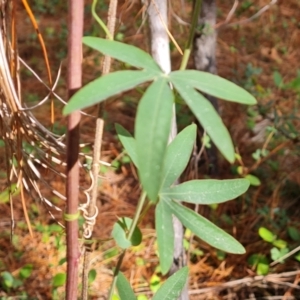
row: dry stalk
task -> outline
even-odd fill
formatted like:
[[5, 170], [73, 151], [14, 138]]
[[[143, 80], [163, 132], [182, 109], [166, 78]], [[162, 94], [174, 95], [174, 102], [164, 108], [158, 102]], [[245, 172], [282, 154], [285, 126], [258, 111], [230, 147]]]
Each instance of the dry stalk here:
[[[101, 154], [102, 141], [104, 125], [104, 121], [102, 118], [103, 111], [105, 106], [101, 103], [98, 107], [98, 113], [96, 123], [96, 130], [94, 144], [93, 156], [92, 173], [93, 183], [90, 194], [91, 200], [87, 208], [88, 214], [84, 215], [86, 220], [84, 227], [84, 238], [88, 239], [92, 237], [93, 228], [96, 222], [96, 218], [98, 213], [97, 202], [98, 190], [98, 186], [99, 162]], [[84, 300], [88, 299], [88, 275], [90, 263], [90, 252], [89, 248], [85, 247], [84, 256], [83, 270], [82, 287], [82, 299]], [[109, 8], [108, 13], [108, 22], [107, 27], [112, 37], [114, 34], [116, 22], [116, 14], [118, 2], [117, 0], [110, 0]], [[102, 76], [107, 74], [110, 72], [111, 62], [111, 57], [105, 55], [102, 70]]]

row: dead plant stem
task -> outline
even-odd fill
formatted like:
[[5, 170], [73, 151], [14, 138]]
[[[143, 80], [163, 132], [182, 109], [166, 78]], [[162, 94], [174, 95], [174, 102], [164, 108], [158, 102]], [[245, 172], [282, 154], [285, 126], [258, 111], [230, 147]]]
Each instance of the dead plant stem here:
[[[96, 128], [94, 144], [93, 156], [92, 175], [94, 179], [94, 184], [91, 191], [91, 200], [90, 204], [88, 208], [89, 217], [95, 216], [97, 202], [98, 190], [98, 184], [99, 164], [101, 153], [104, 125], [104, 121], [102, 117], [104, 108], [104, 105], [99, 104], [98, 107], [98, 111], [96, 123]], [[116, 13], [118, 1], [116, 0], [111, 0], [109, 5], [108, 16], [108, 22], [107, 26], [108, 32], [106, 29], [107, 38], [112, 39], [114, 34], [116, 22]], [[88, 276], [90, 261], [90, 252], [85, 247], [84, 257], [83, 274], [82, 283], [83, 287], [82, 292], [82, 300], [88, 300]], [[111, 62], [111, 57], [105, 56], [102, 69], [102, 75], [106, 75], [110, 72]], [[93, 225], [90, 225], [88, 229], [88, 236], [85, 236], [85, 238], [90, 238], [92, 234], [93, 229]], [[94, 12], [94, 6], [93, 11], [93, 16], [101, 21], [100, 26], [102, 22]], [[94, 0], [93, 4], [95, 7], [96, 0]]]

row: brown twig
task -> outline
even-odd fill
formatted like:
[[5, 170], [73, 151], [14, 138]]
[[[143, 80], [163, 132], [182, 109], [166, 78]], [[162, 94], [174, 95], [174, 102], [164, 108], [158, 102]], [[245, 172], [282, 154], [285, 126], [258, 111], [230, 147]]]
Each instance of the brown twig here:
[[[300, 270], [296, 270], [298, 271], [284, 272], [286, 273], [276, 274], [272, 274], [264, 276], [263, 275], [251, 277], [247, 277], [240, 279], [232, 281], [227, 282], [213, 287], [209, 287], [200, 289], [196, 289], [189, 292], [189, 295], [203, 294], [212, 292], [219, 291], [219, 292], [225, 289], [230, 288], [236, 287], [240, 285], [246, 286], [250, 286], [258, 282], [269, 282], [274, 283], [275, 279], [277, 284], [278, 284], [278, 280], [282, 278], [296, 276], [300, 274]], [[294, 288], [300, 289], [299, 285], [293, 285]], [[290, 286], [290, 283], [285, 285]]]
[[258, 168], [259, 164], [260, 165], [267, 160], [272, 156], [282, 149], [286, 147], [291, 144], [292, 144], [292, 141], [289, 140], [282, 143], [275, 148], [266, 156], [258, 160], [254, 165], [249, 168], [247, 173], [250, 173]]
[[229, 26], [233, 26], [240, 25], [252, 22], [252, 21], [260, 16], [265, 12], [271, 8], [271, 7], [277, 3], [277, 0], [271, 0], [271, 2], [263, 7], [256, 13], [249, 18], [241, 20], [236, 22], [230, 23], [229, 22], [238, 5], [238, 1], [235, 1], [235, 2], [231, 10], [227, 16], [225, 21], [218, 24], [217, 24], [215, 28], [218, 29], [222, 29]]

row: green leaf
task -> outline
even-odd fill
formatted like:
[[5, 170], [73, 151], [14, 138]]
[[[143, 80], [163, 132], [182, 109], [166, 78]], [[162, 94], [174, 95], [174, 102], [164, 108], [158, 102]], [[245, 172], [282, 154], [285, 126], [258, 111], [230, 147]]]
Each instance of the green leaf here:
[[257, 274], [260, 275], [267, 275], [269, 272], [269, 264], [267, 263], [259, 262], [257, 266]]
[[235, 84], [227, 80], [216, 75], [205, 72], [198, 71], [194, 70], [185, 70], [181, 71], [176, 71], [172, 72], [169, 76], [171, 82], [175, 85], [187, 85], [197, 89], [204, 93], [226, 100], [243, 104], [252, 105], [257, 103], [256, 99], [248, 92], [242, 88]]
[[288, 248], [287, 247], [287, 242], [283, 240], [279, 239], [275, 239], [277, 240], [274, 240], [272, 244], [276, 247], [280, 249]]
[[247, 260], [248, 264], [253, 267], [256, 267], [259, 262], [260, 258], [260, 255], [258, 254], [252, 254]]
[[155, 226], [157, 235], [157, 239], [159, 258], [161, 269], [163, 275], [167, 274], [171, 267], [173, 262], [174, 240], [173, 222], [172, 217], [172, 213], [163, 200], [160, 200], [156, 207], [155, 214]]
[[122, 249], [126, 249], [132, 246], [136, 246], [140, 244], [142, 240], [142, 234], [139, 228], [137, 227], [134, 229], [133, 234], [131, 240], [127, 240], [127, 235], [132, 222], [132, 219], [126, 217], [122, 218], [121, 218], [114, 224], [112, 232], [112, 236], [120, 248], [121, 247]]
[[134, 138], [124, 127], [119, 124], [115, 124], [115, 128], [117, 132], [119, 138], [123, 146], [133, 162], [136, 167], [138, 168], [137, 160], [136, 147], [136, 142]]
[[10, 188], [6, 188], [3, 192], [0, 193], [0, 204], [3, 203], [8, 203], [10, 198], [10, 193], [12, 197], [18, 195], [20, 192], [20, 188], [17, 188], [17, 184], [12, 184]]
[[299, 229], [295, 228], [297, 227], [290, 226], [287, 228], [288, 234], [293, 241], [299, 241], [300, 239], [300, 234]]
[[165, 189], [161, 195], [164, 197], [170, 198], [175, 200], [198, 204], [210, 204], [221, 203], [230, 200], [234, 199], [242, 194], [246, 192], [249, 186], [249, 181], [245, 179], [234, 179], [230, 180], [191, 180], [167, 189]]
[[124, 273], [119, 272], [117, 279], [116, 285], [118, 290], [119, 295], [121, 300], [136, 300], [136, 297], [128, 281], [124, 275], [122, 274]]
[[115, 247], [113, 248], [111, 248], [107, 250], [103, 253], [104, 255], [104, 259], [108, 259], [112, 258], [116, 256], [118, 256], [119, 252], [117, 248]]
[[162, 188], [171, 186], [179, 177], [182, 173], [188, 164], [196, 137], [196, 132], [197, 128], [195, 124], [193, 124], [188, 126], [178, 134], [172, 142], [168, 145], [165, 159], [164, 164], [162, 180]]
[[97, 274], [97, 273], [95, 269], [91, 269], [88, 274], [88, 280], [89, 284], [90, 284], [95, 281]]
[[232, 163], [235, 159], [235, 154], [234, 149], [230, 135], [222, 120], [211, 103], [203, 96], [192, 88], [190, 85], [184, 84], [186, 83], [181, 81], [177, 81], [173, 83], [175, 87], [178, 91], [198, 120], [206, 131], [216, 146], [228, 161]]
[[257, 177], [253, 175], [249, 174], [245, 176], [245, 177], [248, 181], [249, 179], [250, 185], [255, 186], [259, 186], [261, 183], [258, 177]]
[[243, 246], [231, 236], [221, 229], [203, 217], [191, 210], [169, 199], [164, 199], [165, 203], [169, 206], [173, 214], [181, 221], [183, 225], [191, 230], [196, 235], [204, 241], [214, 247], [221, 250], [229, 253], [240, 254], [246, 253]]
[[58, 265], [62, 265], [67, 261], [66, 257], [64, 257], [60, 259], [58, 263]]
[[160, 288], [156, 293], [152, 299], [155, 300], [177, 300], [181, 293], [181, 292], [187, 281], [188, 275], [188, 267], [184, 267], [175, 273], [167, 279], [167, 280]]
[[151, 73], [144, 71], [137, 71], [128, 70], [124, 71], [119, 71], [108, 74], [100, 77], [89, 83], [83, 87], [73, 95], [68, 103], [63, 110], [63, 114], [66, 115], [76, 110], [80, 110], [87, 107], [94, 105], [103, 101], [110, 97], [131, 89], [142, 83], [153, 80], [155, 77]]
[[300, 262], [300, 252], [298, 252], [294, 257], [296, 260]]
[[105, 55], [107, 55], [121, 61], [138, 68], [142, 68], [150, 70], [155, 72], [161, 75], [162, 72], [158, 65], [148, 53], [144, 51], [139, 48], [127, 44], [100, 38], [92, 37], [83, 37], [83, 43], [88, 46], [94, 49], [99, 51]]
[[281, 75], [278, 71], [274, 71], [276, 72], [273, 72], [273, 78], [275, 85], [279, 88], [281, 88], [282, 87], [284, 82], [283, 83], [283, 79]]
[[66, 281], [66, 273], [59, 273], [55, 275], [53, 279], [53, 287], [59, 287], [64, 285]]
[[171, 127], [172, 112], [173, 100], [174, 96], [167, 83], [166, 78], [160, 78], [152, 83], [143, 96], [138, 106], [135, 127], [136, 148], [138, 159], [139, 173], [140, 181], [150, 200], [154, 202], [156, 201], [162, 180], [162, 169], [168, 142], [168, 139]]
[[20, 277], [23, 279], [27, 279], [32, 274], [33, 266], [32, 264], [28, 264], [24, 266], [20, 269]]
[[276, 260], [280, 260], [279, 262], [283, 263], [285, 261], [281, 259], [280, 258], [284, 256], [288, 253], [289, 253], [289, 249], [288, 248], [284, 248], [279, 250], [278, 248], [274, 247], [270, 250], [272, 260], [274, 261]]
[[161, 279], [157, 274], [153, 274], [150, 279], [150, 288], [153, 293], [157, 292], [161, 286], [162, 285], [161, 280]]
[[14, 278], [10, 272], [5, 271], [1, 273], [2, 281], [5, 288], [9, 288], [13, 287], [14, 282]]
[[270, 231], [266, 228], [264, 227], [260, 227], [258, 232], [260, 237], [265, 241], [271, 243], [276, 239], [276, 235], [275, 235]]

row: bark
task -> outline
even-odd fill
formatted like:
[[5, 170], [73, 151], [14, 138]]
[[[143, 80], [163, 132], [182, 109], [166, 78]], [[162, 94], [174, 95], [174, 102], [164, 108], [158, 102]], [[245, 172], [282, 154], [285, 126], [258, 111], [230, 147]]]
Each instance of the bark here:
[[[213, 74], [217, 74], [216, 56], [216, 49], [217, 33], [215, 29], [216, 19], [216, 4], [215, 0], [203, 0], [200, 14], [198, 20], [198, 25], [197, 23], [199, 29], [195, 36], [194, 41], [194, 50], [193, 52], [195, 68], [198, 70], [212, 73]], [[213, 144], [212, 148], [207, 151], [210, 167], [208, 172], [212, 175], [218, 175], [218, 155], [216, 147]], [[208, 100], [210, 101], [217, 111], [219, 111], [218, 106], [218, 102], [216, 98], [209, 95], [205, 95]]]
[[[150, 29], [151, 39], [151, 52], [153, 57], [165, 73], [169, 73], [171, 70], [170, 51], [169, 44], [169, 38], [167, 32], [165, 28], [168, 24], [167, 4], [167, 0], [152, 0], [149, 4], [147, 12], [148, 13]], [[175, 216], [173, 219], [173, 229], [175, 234], [174, 249], [173, 265], [171, 269], [170, 274], [172, 274], [181, 268], [186, 264], [185, 259], [185, 255], [183, 245], [183, 227], [179, 220]], [[176, 114], [174, 104], [173, 111], [173, 118], [172, 125], [169, 138], [170, 143], [175, 137], [177, 133]], [[186, 285], [178, 299], [183, 300], [188, 300], [188, 286]]]

